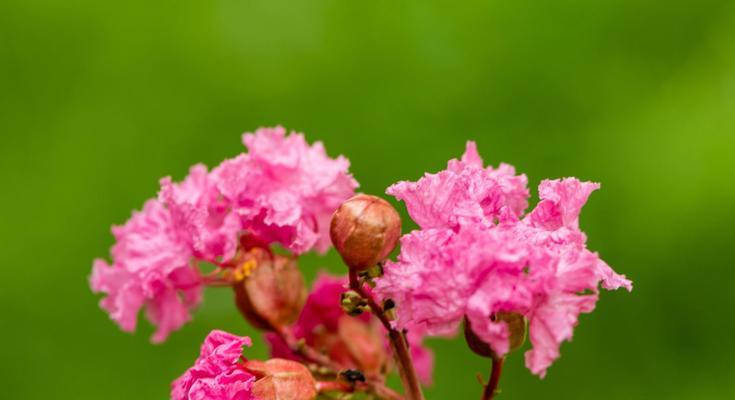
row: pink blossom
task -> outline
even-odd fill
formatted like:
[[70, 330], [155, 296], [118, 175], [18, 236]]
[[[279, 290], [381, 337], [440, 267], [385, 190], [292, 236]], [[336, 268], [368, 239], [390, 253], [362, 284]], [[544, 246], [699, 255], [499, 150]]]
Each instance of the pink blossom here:
[[[599, 280], [596, 274], [595, 267], [599, 257], [590, 252], [581, 252], [569, 247], [565, 252], [559, 255], [542, 254], [536, 259], [537, 267], [529, 270], [529, 285], [534, 294], [533, 307], [525, 313], [529, 321], [529, 336], [533, 348], [525, 353], [526, 366], [535, 374], [544, 377], [547, 369], [559, 355], [559, 348], [562, 342], [572, 340], [573, 330], [578, 322], [578, 318], [581, 313], [588, 313], [593, 311], [598, 298], [597, 288]], [[591, 293], [584, 294], [585, 290]]]
[[[541, 200], [534, 210], [526, 216], [521, 224], [516, 224], [513, 228], [521, 238], [560, 252], [567, 246], [574, 246], [583, 251], [588, 252], [585, 245], [586, 236], [579, 228], [579, 215], [590, 194], [601, 186], [597, 183], [582, 182], [575, 178], [568, 178], [560, 180], [544, 180], [539, 186], [539, 195]], [[611, 290], [623, 287], [630, 291], [633, 283], [623, 275], [617, 274], [603, 261], [598, 257], [595, 263], [596, 276], [602, 281], [602, 287]]]
[[310, 146], [299, 132], [288, 135], [283, 127], [258, 129], [254, 134], [248, 133], [243, 136], [243, 141], [249, 152], [224, 162], [213, 171], [219, 192], [230, 205], [241, 221], [242, 227], [268, 242], [277, 242], [296, 253], [302, 253], [313, 248], [322, 253], [330, 247], [329, 224], [332, 214], [341, 203], [353, 195], [357, 183], [348, 172], [349, 161], [341, 156], [334, 159], [328, 157], [321, 142], [316, 142]]
[[497, 229], [467, 226], [456, 232], [446, 229], [419, 230], [404, 236], [401, 241], [401, 252], [397, 262], [389, 262], [385, 267], [385, 274], [377, 283], [376, 292], [382, 299], [392, 298], [397, 304], [397, 327], [402, 329], [414, 325], [422, 326], [429, 335], [445, 336], [454, 334], [466, 315], [479, 337], [492, 345], [496, 353], [503, 354], [508, 351], [508, 333], [504, 323], [493, 323], [489, 317], [495, 312], [525, 310], [531, 306], [532, 295], [523, 284], [523, 270], [527, 264], [528, 256], [526, 247], [507, 239], [505, 233]]
[[571, 178], [542, 182], [539, 189], [541, 202], [524, 218], [513, 204], [497, 194], [491, 202], [496, 206], [480, 211], [482, 203], [476, 195], [489, 182], [485, 175], [470, 170], [483, 164], [472, 143], [460, 162], [452, 159], [447, 170], [426, 176], [416, 183], [398, 183], [387, 190], [406, 202], [409, 212], [422, 229], [407, 234], [401, 240], [401, 252], [396, 262], [387, 262], [385, 274], [378, 282], [376, 293], [383, 299], [392, 298], [397, 304], [397, 323], [398, 328], [414, 325], [422, 326], [430, 336], [453, 334], [464, 318], [469, 321], [476, 336], [490, 345], [499, 357], [509, 352], [509, 333], [506, 323], [492, 318], [498, 313], [517, 313], [528, 318], [530, 338], [533, 348], [526, 355], [526, 364], [533, 373], [543, 377], [547, 369], [559, 355], [559, 347], [563, 341], [570, 340], [580, 314], [592, 311], [597, 300], [599, 285], [607, 289], [632, 288], [631, 282], [615, 272], [595, 254], [586, 248], [586, 236], [579, 228], [579, 214], [588, 197], [600, 185]]
[[[318, 347], [325, 346], [324, 350], [335, 360], [346, 368], [360, 368], [367, 355], [350, 353], [350, 346], [345, 345], [344, 338], [340, 336], [340, 325], [347, 319], [352, 320], [357, 319], [363, 323], [369, 332], [374, 329], [374, 334], [382, 344], [379, 350], [388, 350], [389, 346], [385, 329], [378, 322], [376, 318], [367, 313], [354, 317], [347, 316], [340, 306], [341, 294], [347, 290], [348, 282], [346, 277], [338, 277], [321, 273], [314, 282], [313, 287], [299, 318], [292, 328], [296, 338], [303, 339], [309, 346]], [[423, 345], [424, 331], [422, 327], [409, 326], [407, 338], [417, 372], [424, 383], [430, 383], [433, 369], [433, 353]], [[271, 356], [298, 360], [284, 342], [277, 336], [268, 332], [265, 337], [271, 348]], [[361, 340], [353, 337], [349, 339]]]
[[215, 263], [232, 260], [236, 252], [241, 232], [247, 232], [253, 241], [265, 246], [278, 241], [298, 254], [313, 248], [324, 252], [330, 244], [328, 229], [331, 214], [342, 202], [353, 195], [357, 183], [348, 172], [349, 162], [343, 157], [329, 158], [320, 142], [309, 146], [300, 133], [286, 136], [283, 127], [259, 129], [255, 134], [245, 134], [243, 140], [250, 152], [224, 162], [210, 173], [204, 165], [196, 164], [182, 182], [174, 183], [169, 176], [161, 180], [161, 190], [157, 200], [151, 200], [123, 226], [112, 228], [117, 242], [112, 249], [113, 262], [110, 266], [102, 259], [95, 260], [90, 281], [93, 292], [108, 294], [100, 304], [125, 331], [135, 331], [138, 311], [145, 306], [147, 318], [158, 328], [152, 340], [159, 343], [190, 319], [190, 310], [200, 302], [202, 285], [195, 263], [200, 260]]
[[410, 355], [417, 374], [420, 381], [429, 386], [433, 380], [434, 354], [432, 350], [427, 347], [424, 343], [425, 331], [421, 326], [414, 325], [408, 327], [406, 337], [409, 347]]
[[194, 366], [187, 370], [183, 375], [173, 382], [171, 396], [172, 400], [249, 400], [257, 398], [252, 393], [256, 377], [245, 369], [241, 363], [243, 346], [251, 346], [251, 341], [249, 337], [239, 337], [223, 331], [214, 330], [206, 338], [201, 348], [200, 356], [195, 362]]
[[161, 179], [161, 190], [159, 194], [159, 200], [167, 206], [171, 213], [172, 222], [181, 233], [196, 257], [205, 260], [229, 259], [234, 256], [238, 241], [238, 233], [241, 229], [239, 219], [229, 209], [229, 205], [220, 196], [213, 176], [208, 173], [206, 166], [198, 164], [191, 168], [188, 176], [181, 183], [173, 183], [170, 177]]
[[125, 331], [134, 331], [136, 327], [137, 315], [141, 308], [146, 307], [146, 316], [158, 328], [151, 339], [155, 343], [162, 342], [173, 331], [179, 328], [190, 319], [190, 310], [200, 303], [202, 287], [198, 272], [190, 263], [192, 252], [178, 230], [174, 226], [170, 212], [157, 200], [149, 200], [141, 212], [134, 212], [131, 219], [124, 226], [115, 226], [112, 230], [116, 242], [111, 251], [113, 261], [111, 265], [100, 259], [95, 260], [90, 281], [92, 290], [96, 293], [106, 293], [107, 297], [101, 300], [100, 306], [110, 313], [110, 317]]
[[390, 186], [386, 192], [400, 200], [404, 201], [412, 218], [422, 229], [437, 228], [446, 228], [457, 229], [460, 225], [469, 224], [492, 225], [503, 207], [509, 207], [516, 215], [520, 215], [527, 206], [528, 191], [526, 187], [528, 179], [523, 175], [516, 175], [513, 166], [502, 164], [496, 169], [490, 166], [484, 169], [482, 160], [477, 152], [475, 143], [471, 141], [467, 143], [465, 153], [460, 160], [450, 160], [447, 169], [435, 174], [427, 174], [416, 182], [403, 181]]

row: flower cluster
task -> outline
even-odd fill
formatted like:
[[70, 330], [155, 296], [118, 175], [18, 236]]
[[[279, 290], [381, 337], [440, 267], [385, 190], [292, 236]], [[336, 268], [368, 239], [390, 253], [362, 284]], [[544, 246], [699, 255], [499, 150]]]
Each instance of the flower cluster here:
[[349, 161], [341, 156], [335, 159], [328, 157], [322, 144], [318, 142], [310, 146], [301, 134], [287, 134], [283, 127], [258, 129], [254, 134], [245, 134], [242, 139], [249, 152], [225, 161], [209, 173], [203, 164], [192, 167], [188, 176], [181, 183], [174, 183], [170, 177], [163, 178], [158, 198], [152, 199], [124, 225], [112, 227], [116, 242], [112, 249], [112, 265], [101, 259], [95, 260], [91, 280], [92, 291], [108, 294], [100, 304], [125, 331], [135, 330], [138, 311], [145, 306], [147, 318], [158, 328], [151, 340], [160, 342], [190, 319], [190, 312], [200, 301], [204, 281], [195, 265], [198, 261], [221, 265], [236, 255], [241, 234], [246, 233], [265, 244], [277, 243], [297, 254], [313, 249], [322, 252], [329, 247], [329, 223], [333, 212], [342, 202], [354, 194], [357, 183], [348, 172]]
[[491, 347], [494, 357], [503, 357], [511, 348], [512, 331], [503, 315], [518, 315], [527, 318], [532, 348], [526, 354], [526, 365], [534, 373], [543, 377], [547, 369], [558, 356], [561, 341], [570, 340], [579, 315], [593, 310], [598, 297], [598, 285], [610, 290], [622, 287], [632, 290], [631, 282], [615, 272], [594, 253], [586, 248], [586, 237], [579, 227], [579, 214], [588, 197], [600, 185], [571, 178], [543, 181], [539, 187], [540, 201], [532, 211], [523, 216], [529, 197], [525, 175], [516, 175], [512, 167], [503, 164], [497, 169], [484, 166], [473, 142], [469, 142], [461, 160], [450, 160], [447, 169], [436, 174], [428, 174], [416, 182], [401, 182], [388, 188], [388, 193], [405, 202], [410, 215], [421, 228], [401, 237], [401, 252], [397, 261], [387, 263], [384, 276], [378, 280], [376, 291], [383, 299], [390, 299], [397, 304], [397, 327], [402, 328], [419, 325], [432, 335], [453, 334], [464, 319], [474, 335]]
[[[410, 215], [420, 228], [401, 237], [401, 216], [389, 202], [376, 196], [353, 193], [358, 185], [348, 171], [349, 163], [344, 157], [330, 158], [321, 143], [308, 144], [302, 135], [279, 127], [259, 129], [242, 137], [247, 151], [211, 169], [196, 164], [180, 183], [163, 177], [158, 197], [151, 199], [122, 226], [113, 226], [112, 264], [100, 258], [94, 261], [90, 282], [93, 292], [106, 294], [99, 304], [124, 331], [134, 331], [141, 308], [156, 330], [151, 340], [159, 344], [191, 318], [191, 311], [201, 302], [204, 287], [230, 287], [236, 306], [246, 321], [262, 332], [273, 358], [263, 361], [246, 359], [241, 351], [252, 340], [214, 329], [203, 342], [198, 360], [171, 386], [171, 400], [315, 400], [319, 395], [341, 399], [359, 392], [370, 398], [393, 400], [424, 400], [421, 385], [431, 383], [434, 355], [423, 343], [425, 336], [450, 336], [464, 322], [464, 334], [471, 351], [492, 358], [493, 372], [482, 399], [490, 400], [495, 393], [504, 356], [523, 345], [528, 330], [532, 347], [526, 354], [526, 367], [542, 377], [559, 354], [560, 343], [571, 338], [580, 314], [593, 311], [600, 289], [633, 288], [629, 279], [616, 273], [586, 246], [586, 236], [579, 228], [579, 214], [588, 197], [600, 185], [571, 178], [543, 181], [539, 187], [540, 202], [529, 213], [527, 179], [508, 165], [485, 168], [474, 143], [469, 141], [462, 159], [449, 161], [447, 169], [414, 182], [400, 182], [388, 188], [387, 193], [404, 202]], [[345, 277], [320, 273], [309, 292], [298, 264], [300, 255], [310, 251], [324, 253], [333, 244], [349, 271]], [[404, 389], [402, 395], [387, 386], [387, 374], [397, 371]], [[401, 250], [395, 262], [388, 259], [400, 240]]]

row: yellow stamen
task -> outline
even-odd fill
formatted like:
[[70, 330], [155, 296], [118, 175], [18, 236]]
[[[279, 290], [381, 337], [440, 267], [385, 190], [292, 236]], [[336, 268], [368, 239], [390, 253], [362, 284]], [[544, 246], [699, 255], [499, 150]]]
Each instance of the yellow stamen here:
[[256, 267], [258, 265], [254, 259], [249, 259], [241, 264], [240, 268], [236, 269], [234, 277], [237, 282], [241, 281], [248, 277]]

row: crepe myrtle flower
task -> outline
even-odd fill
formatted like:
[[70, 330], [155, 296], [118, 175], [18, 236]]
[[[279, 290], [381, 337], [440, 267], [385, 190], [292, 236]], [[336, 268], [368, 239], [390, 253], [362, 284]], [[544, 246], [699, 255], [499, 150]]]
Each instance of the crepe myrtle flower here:
[[242, 337], [214, 329], [207, 337], [201, 347], [200, 354], [193, 366], [172, 383], [171, 400], [259, 400], [278, 399], [311, 400], [317, 397], [317, 383], [307, 368], [301, 364], [289, 360], [273, 359], [266, 361], [249, 360], [242, 355], [243, 346], [251, 346], [252, 342], [249, 337]]
[[219, 193], [229, 205], [233, 213], [239, 217], [243, 229], [270, 243], [278, 243], [297, 254], [312, 250], [324, 253], [330, 246], [329, 225], [332, 214], [342, 202], [351, 197], [358, 184], [348, 172], [349, 162], [343, 155], [333, 159], [328, 157], [322, 143], [316, 141], [311, 147], [300, 133], [287, 134], [283, 127], [259, 129], [256, 133], [243, 135], [243, 142], [249, 151], [224, 162], [213, 170]]
[[514, 167], [507, 164], [500, 164], [498, 168], [484, 167], [476, 148], [476, 144], [470, 141], [462, 158], [450, 160], [446, 169], [435, 174], [426, 174], [416, 182], [401, 181], [389, 187], [386, 193], [405, 203], [410, 216], [422, 229], [439, 228], [457, 229], [461, 224], [491, 225], [505, 207], [515, 215], [521, 215], [528, 205], [527, 179], [525, 175], [516, 175]]
[[199, 272], [198, 263], [204, 262], [223, 267], [236, 267], [238, 252], [242, 252], [243, 235], [248, 235], [250, 242], [263, 247], [279, 244], [296, 255], [312, 250], [323, 252], [329, 247], [329, 221], [335, 209], [354, 194], [357, 183], [348, 172], [349, 162], [345, 157], [329, 158], [321, 142], [309, 145], [300, 133], [287, 134], [283, 127], [257, 129], [255, 133], [245, 133], [242, 140], [248, 151], [223, 163], [209, 172], [203, 164], [194, 165], [182, 182], [175, 182], [169, 177], [163, 178], [157, 198], [148, 200], [141, 211], [136, 211], [124, 225], [112, 227], [112, 231], [116, 241], [111, 250], [112, 263], [99, 259], [94, 261], [90, 282], [93, 292], [106, 294], [99, 304], [124, 331], [135, 331], [139, 311], [144, 307], [146, 316], [156, 328], [151, 341], [161, 342], [190, 319], [192, 310], [200, 303], [203, 289], [210, 281]]
[[513, 315], [526, 319], [532, 348], [526, 354], [526, 365], [533, 373], [543, 377], [547, 369], [559, 355], [560, 343], [571, 339], [580, 314], [592, 311], [598, 298], [599, 286], [609, 289], [632, 288], [631, 281], [615, 272], [594, 253], [586, 248], [586, 237], [579, 227], [579, 214], [589, 195], [599, 184], [580, 181], [574, 178], [543, 181], [539, 187], [541, 201], [529, 214], [522, 215], [528, 197], [524, 177], [514, 176], [512, 167], [506, 165], [499, 170], [484, 167], [473, 142], [469, 142], [462, 160], [451, 160], [447, 169], [436, 174], [428, 174], [416, 182], [401, 182], [388, 188], [388, 193], [404, 201], [411, 216], [422, 228], [401, 237], [401, 254], [395, 262], [388, 261], [384, 268], [384, 276], [377, 281], [376, 293], [383, 299], [390, 299], [396, 303], [396, 327], [423, 326], [430, 335], [452, 335], [464, 320], [471, 331], [469, 336], [488, 344], [494, 358], [500, 359], [511, 350], [513, 339], [525, 334], [525, 324], [511, 324], [506, 316]]

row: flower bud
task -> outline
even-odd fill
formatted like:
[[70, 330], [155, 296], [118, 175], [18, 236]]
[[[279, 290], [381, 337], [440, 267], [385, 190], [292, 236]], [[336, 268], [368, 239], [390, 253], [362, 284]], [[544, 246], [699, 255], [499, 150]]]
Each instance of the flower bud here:
[[316, 398], [317, 394], [316, 383], [310, 371], [303, 365], [297, 362], [283, 359], [276, 358], [264, 362], [252, 360], [245, 363], [243, 367], [252, 373], [258, 378], [253, 386], [253, 393], [257, 399], [279, 399], [302, 400], [312, 400]]
[[361, 314], [366, 311], [369, 311], [369, 306], [366, 300], [359, 294], [353, 290], [349, 290], [349, 291], [342, 293], [340, 303], [342, 310], [347, 314], [351, 316], [356, 316]]
[[272, 254], [260, 248], [254, 248], [247, 252], [240, 260], [234, 272], [235, 279], [234, 288], [236, 305], [245, 318], [255, 327], [264, 330], [274, 330], [296, 321], [306, 300], [307, 290], [295, 259], [288, 257]]
[[372, 195], [359, 194], [346, 201], [337, 209], [332, 218], [330, 229], [331, 240], [345, 262], [351, 269], [360, 270], [365, 270], [384, 260], [395, 247], [400, 236], [401, 230], [401, 221], [398, 212], [384, 199]]
[[371, 323], [358, 318], [344, 316], [339, 319], [338, 326], [338, 336], [345, 345], [347, 350], [358, 369], [369, 375], [379, 375], [381, 370], [385, 368], [388, 358], [384, 341], [384, 335], [374, 318]]
[[[509, 332], [509, 352], [515, 351], [522, 346], [526, 339], [527, 327], [527, 322], [525, 317], [517, 313], [500, 312], [493, 315], [490, 319], [494, 322], [505, 322]], [[465, 339], [468, 346], [473, 352], [481, 356], [489, 358], [498, 358], [496, 354], [492, 349], [490, 345], [478, 337], [472, 329], [469, 319], [465, 318], [464, 333]]]

